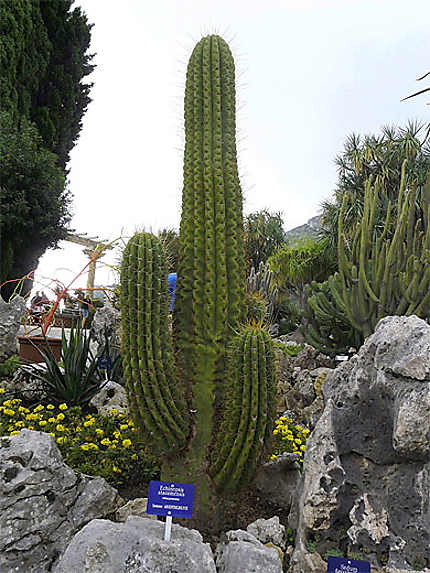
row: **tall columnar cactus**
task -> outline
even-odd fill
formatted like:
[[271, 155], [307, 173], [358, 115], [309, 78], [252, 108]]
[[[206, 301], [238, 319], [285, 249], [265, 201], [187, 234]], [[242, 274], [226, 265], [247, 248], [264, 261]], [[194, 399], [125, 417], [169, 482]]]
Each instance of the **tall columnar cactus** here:
[[[339, 217], [339, 242], [338, 247], [339, 271], [327, 281], [328, 294], [322, 289], [316, 289], [308, 301], [317, 323], [324, 328], [324, 319], [330, 324], [337, 312], [347, 319], [338, 323], [345, 331], [345, 323], [350, 325], [361, 340], [371, 334], [380, 319], [388, 315], [416, 315], [423, 318], [430, 318], [430, 185], [423, 187], [419, 201], [415, 189], [405, 189], [405, 166], [404, 162], [397, 204], [396, 216], [392, 216], [393, 209], [389, 203], [383, 230], [376, 228], [374, 224], [381, 182], [368, 180], [366, 184], [363, 216], [348, 248], [343, 230], [344, 206]], [[316, 338], [316, 331], [311, 329], [307, 332]]]
[[200, 514], [204, 516], [214, 495], [226, 490], [231, 491], [248, 481], [264, 452], [270, 435], [274, 402], [274, 365], [271, 339], [260, 325], [245, 326], [245, 268], [243, 234], [242, 198], [238, 175], [235, 138], [235, 75], [233, 59], [228, 45], [218, 36], [207, 36], [196, 45], [188, 64], [185, 99], [185, 136], [184, 179], [177, 288], [172, 333], [168, 327], [167, 275], [161, 247], [156, 238], [149, 234], [136, 234], [126, 247], [122, 266], [121, 303], [125, 373], [133, 416], [152, 444], [164, 454], [163, 474], [166, 479], [187, 481], [197, 484]]

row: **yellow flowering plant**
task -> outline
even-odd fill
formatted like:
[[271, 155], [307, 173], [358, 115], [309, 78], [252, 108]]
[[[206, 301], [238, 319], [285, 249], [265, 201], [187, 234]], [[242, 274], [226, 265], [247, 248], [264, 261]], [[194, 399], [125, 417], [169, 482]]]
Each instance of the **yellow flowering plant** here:
[[129, 487], [146, 483], [159, 477], [158, 458], [151, 455], [139, 437], [131, 420], [115, 410], [111, 410], [108, 415], [88, 414], [79, 406], [70, 406], [65, 403], [59, 405], [51, 404], [41, 404], [31, 407], [26, 407], [20, 398], [7, 399], [7, 395], [0, 389], [0, 436], [17, 435], [24, 428], [45, 432], [54, 437], [66, 463], [74, 469], [86, 474], [104, 477], [114, 487]]
[[272, 460], [276, 459], [276, 456], [286, 453], [294, 453], [298, 456], [297, 460], [300, 465], [302, 465], [306, 448], [306, 444], [310, 433], [310, 430], [298, 424], [291, 418], [282, 416], [275, 421], [275, 427], [273, 431], [273, 443], [271, 459]]

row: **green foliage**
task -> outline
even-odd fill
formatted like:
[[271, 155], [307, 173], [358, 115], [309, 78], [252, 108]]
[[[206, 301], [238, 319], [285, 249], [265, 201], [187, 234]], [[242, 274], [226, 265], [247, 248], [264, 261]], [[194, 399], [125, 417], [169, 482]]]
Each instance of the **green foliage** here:
[[263, 323], [268, 319], [268, 306], [267, 299], [262, 295], [258, 291], [253, 293], [246, 293], [247, 322], [252, 323], [252, 322]]
[[39, 1], [21, 0], [2, 0], [2, 17], [0, 21], [0, 83], [2, 98], [2, 110], [11, 112], [15, 118], [24, 116], [31, 120], [31, 111], [34, 99], [38, 91], [40, 82], [47, 70], [51, 46], [39, 7]]
[[326, 551], [323, 556], [323, 559], [327, 561], [329, 556], [336, 557], [344, 557], [345, 555], [344, 551], [341, 550], [336, 548], [333, 548]]
[[279, 335], [293, 331], [301, 324], [306, 308], [306, 288], [309, 282], [325, 280], [336, 268], [337, 262], [328, 249], [326, 240], [305, 238], [293, 246], [285, 245], [278, 249], [268, 260], [268, 264], [273, 273], [274, 281], [279, 290], [279, 309], [278, 313], [279, 327]]
[[303, 350], [304, 346], [303, 344], [286, 344], [278, 342], [276, 342], [277, 347], [287, 356], [290, 357], [297, 357], [299, 353]]
[[286, 535], [287, 541], [289, 545], [294, 545], [295, 543], [295, 539], [293, 530], [289, 527], [286, 530]]
[[283, 220], [280, 212], [272, 213], [267, 210], [263, 210], [249, 214], [245, 219], [244, 225], [245, 229], [245, 245], [247, 262], [250, 268], [258, 269], [261, 263], [265, 263], [274, 252], [278, 248], [287, 241], [286, 233], [283, 227]]
[[380, 189], [378, 196], [372, 232], [379, 233], [384, 226], [389, 202], [393, 211], [393, 222], [396, 216], [397, 202], [402, 170], [402, 165], [405, 161], [405, 187], [417, 189], [417, 202], [421, 200], [421, 191], [424, 187], [430, 167], [430, 147], [425, 142], [423, 127], [415, 123], [411, 123], [404, 128], [384, 127], [380, 135], [368, 135], [364, 137], [353, 134], [346, 139], [344, 152], [336, 158], [338, 173], [338, 181], [334, 199], [323, 203], [323, 231], [330, 249], [335, 253], [337, 249], [339, 218], [343, 204], [343, 230], [347, 239], [351, 239], [364, 213], [364, 208], [366, 181], [371, 178]]
[[5, 395], [0, 387], [0, 436], [19, 434], [23, 428], [46, 432], [54, 437], [66, 464], [75, 470], [90, 475], [101, 476], [115, 487], [140, 485], [159, 477], [159, 461], [146, 446], [135, 429], [133, 422], [115, 410], [111, 410], [108, 415], [98, 415], [85, 414], [80, 406], [70, 407], [65, 403], [58, 405], [47, 403], [29, 407], [24, 406], [20, 399], [4, 399]]
[[[90, 40], [90, 26], [80, 8], [71, 9], [72, 0], [53, 1], [31, 0], [3, 0], [0, 24], [0, 87], [2, 98], [0, 149], [1, 157], [0, 168], [2, 217], [1, 224], [1, 271], [0, 282], [20, 278], [36, 268], [39, 258], [47, 248], [54, 247], [65, 234], [65, 226], [70, 219], [69, 195], [65, 187], [66, 165], [82, 126], [82, 117], [88, 107], [90, 86], [82, 81], [92, 70], [91, 56], [87, 54]], [[9, 301], [14, 285], [8, 284], [2, 288], [2, 297]], [[31, 284], [27, 281], [24, 285], [23, 293], [29, 290]]]
[[15, 354], [6, 359], [4, 362], [0, 363], [0, 377], [11, 377], [14, 373], [21, 365], [19, 356]]
[[[42, 142], [35, 127], [24, 118], [18, 126], [13, 122], [9, 114], [2, 112], [0, 130], [0, 178], [1, 182], [0, 193], [0, 200], [2, 207], [1, 230], [1, 282], [11, 278], [19, 278], [37, 266], [37, 259], [47, 248], [55, 246], [59, 240], [65, 237], [66, 232], [65, 228], [70, 219], [69, 205], [70, 201], [65, 185], [64, 173], [56, 165], [56, 156], [42, 147]], [[8, 295], [15, 285], [6, 285], [2, 292], [7, 301]]]
[[[366, 183], [363, 215], [350, 242], [344, 231], [345, 218], [344, 213], [347, 203], [345, 198], [339, 220], [339, 240], [338, 244], [339, 272], [332, 276], [324, 286], [315, 287], [316, 293], [309, 297], [309, 308], [319, 332], [315, 329], [307, 332], [310, 338], [319, 338], [322, 345], [328, 342], [326, 350], [331, 351], [339, 344], [344, 345], [346, 339], [342, 337], [342, 330], [353, 331], [356, 344], [372, 333], [378, 321], [386, 315], [415, 315], [427, 319], [430, 314], [430, 183], [418, 191], [414, 188], [406, 189], [406, 160], [402, 169], [396, 209], [389, 202], [383, 228], [374, 232], [378, 209], [378, 197], [385, 192], [380, 180], [373, 182], [370, 178]], [[336, 331], [325, 330], [335, 316], [339, 319], [340, 329]], [[418, 192], [421, 196], [418, 202]]]
[[321, 538], [319, 534], [315, 534], [312, 538], [306, 540], [305, 545], [306, 549], [309, 553], [313, 553], [317, 551], [317, 547], [319, 542]]
[[[418, 201], [417, 192], [415, 188], [406, 189], [406, 161], [403, 165], [396, 209], [392, 209], [389, 202], [384, 226], [380, 234], [372, 233], [374, 225], [379, 194], [384, 188], [377, 181], [372, 187], [372, 180], [368, 181], [366, 185], [363, 217], [354, 236], [349, 257], [346, 251], [346, 238], [343, 231], [345, 200], [339, 220], [339, 275], [347, 316], [353, 327], [365, 337], [372, 333], [378, 321], [386, 315], [415, 315], [425, 318], [430, 315], [430, 183], [421, 190], [421, 201]], [[391, 219], [391, 211], [394, 211], [393, 232], [390, 237]]]
[[101, 388], [103, 384], [98, 369], [97, 360], [92, 354], [90, 348], [90, 338], [84, 329], [78, 328], [71, 328], [68, 341], [63, 328], [62, 333], [61, 361], [64, 369], [60, 368], [49, 346], [46, 347], [46, 352], [40, 351], [46, 364], [46, 371], [34, 373], [34, 376], [43, 382], [49, 397], [54, 403], [65, 402], [71, 405], [86, 405]]
[[346, 353], [350, 347], [359, 348], [363, 341], [362, 335], [354, 329], [348, 319], [340, 287], [339, 274], [335, 273], [324, 282], [320, 283], [313, 282], [305, 287], [305, 292], [307, 299], [305, 318], [306, 316], [306, 323], [302, 330], [307, 342], [322, 352], [331, 355]]
[[278, 336], [296, 331], [300, 324], [303, 316], [303, 312], [298, 303], [285, 293], [282, 293], [278, 295], [279, 297], [278, 310], [277, 314], [279, 322]]
[[314, 281], [320, 282], [326, 279], [336, 268], [336, 262], [335, 258], [331, 256], [326, 247], [326, 243], [324, 240], [304, 239], [294, 246], [285, 245], [278, 249], [268, 260], [268, 264], [273, 273], [274, 279], [279, 289], [286, 291], [292, 291], [302, 299], [305, 285]]
[[71, 9], [72, 0], [63, 0], [59, 2], [50, 2], [38, 0], [3, 0], [2, 7], [0, 54], [2, 53], [0, 83], [2, 98], [2, 110], [10, 112], [15, 120], [25, 117], [35, 123], [45, 147], [57, 155], [59, 165], [64, 169], [82, 126], [81, 120], [90, 101], [89, 94], [92, 85], [81, 81], [95, 68], [91, 63], [92, 56], [87, 54], [90, 41], [90, 26], [85, 15], [79, 7]]
[[235, 82], [234, 62], [228, 45], [218, 36], [206, 36], [196, 46], [189, 61], [185, 93], [185, 135], [184, 178], [177, 284], [172, 333], [168, 319], [167, 268], [165, 252], [159, 239], [148, 233], [138, 233], [129, 242], [124, 252], [121, 274], [121, 305], [125, 378], [134, 420], [155, 450], [165, 453], [163, 475], [168, 479], [195, 483], [197, 487], [198, 511], [202, 516], [212, 515], [216, 489], [232, 491], [250, 479], [257, 463], [263, 456], [270, 433], [273, 404], [274, 372], [272, 344], [269, 334], [258, 324], [243, 328], [246, 317], [245, 290], [245, 258], [243, 236], [242, 196], [238, 176], [235, 139]]

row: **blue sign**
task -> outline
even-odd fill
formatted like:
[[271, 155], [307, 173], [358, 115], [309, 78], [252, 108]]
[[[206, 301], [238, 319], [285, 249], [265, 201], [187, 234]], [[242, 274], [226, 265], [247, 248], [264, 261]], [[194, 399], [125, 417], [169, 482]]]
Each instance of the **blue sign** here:
[[103, 370], [111, 369], [112, 365], [112, 361], [110, 357], [109, 356], [105, 357], [106, 356], [100, 356], [98, 359], [97, 363], [99, 368]]
[[328, 564], [327, 573], [370, 573], [370, 563], [368, 562], [345, 558], [343, 558], [328, 556]]
[[194, 494], [194, 485], [170, 482], [150, 481], [149, 485], [148, 494], [147, 513], [155, 515], [190, 518], [192, 518]]

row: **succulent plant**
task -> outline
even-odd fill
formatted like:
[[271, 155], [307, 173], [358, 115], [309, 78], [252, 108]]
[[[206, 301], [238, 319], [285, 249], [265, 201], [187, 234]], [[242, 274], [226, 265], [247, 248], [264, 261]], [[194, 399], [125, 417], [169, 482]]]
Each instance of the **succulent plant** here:
[[235, 73], [233, 57], [227, 43], [217, 35], [203, 37], [194, 49], [188, 65], [185, 95], [185, 133], [184, 178], [177, 287], [172, 327], [168, 324], [167, 269], [159, 239], [148, 233], [136, 234], [129, 242], [124, 253], [121, 278], [121, 304], [125, 377], [133, 416], [138, 426], [163, 457], [163, 478], [196, 483], [198, 511], [201, 516], [209, 515], [218, 496], [227, 491], [233, 491], [248, 482], [266, 450], [272, 427], [274, 404], [274, 360], [271, 337], [260, 324], [246, 325], [245, 270], [243, 231], [242, 196], [238, 174], [235, 137]]

